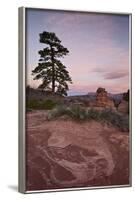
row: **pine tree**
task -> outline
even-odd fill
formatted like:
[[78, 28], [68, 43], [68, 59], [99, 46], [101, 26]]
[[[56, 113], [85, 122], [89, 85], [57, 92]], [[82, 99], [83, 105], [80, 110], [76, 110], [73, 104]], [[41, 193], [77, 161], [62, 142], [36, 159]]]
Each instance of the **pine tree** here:
[[61, 42], [57, 36], [56, 37], [55, 33], [49, 32], [44, 32], [40, 34], [39, 33], [40, 39], [40, 43], [42, 43], [46, 44], [46, 47], [38, 52], [40, 56], [39, 62], [37, 67], [32, 71], [32, 75], [35, 75], [34, 80], [36, 80], [41, 79], [42, 81], [38, 88], [46, 90], [51, 90], [53, 94], [54, 93], [57, 93], [61, 95], [67, 95], [67, 91], [69, 90], [67, 82], [72, 83], [72, 80], [70, 76], [68, 71], [66, 70], [66, 66], [64, 66], [59, 58], [63, 58], [65, 56], [69, 53], [68, 49], [63, 46], [62, 46]]

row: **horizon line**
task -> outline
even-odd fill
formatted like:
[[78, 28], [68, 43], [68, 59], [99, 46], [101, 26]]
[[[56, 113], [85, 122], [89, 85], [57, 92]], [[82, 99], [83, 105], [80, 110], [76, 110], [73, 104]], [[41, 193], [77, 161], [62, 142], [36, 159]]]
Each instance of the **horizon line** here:
[[[98, 88], [103, 88], [106, 89], [105, 87], [99, 87], [101, 86], [97, 87], [97, 88], [95, 91], [92, 91], [92, 90], [85, 93], [83, 92], [77, 91], [73, 92], [72, 90], [68, 90], [67, 93], [68, 95], [66, 96], [73, 96], [84, 95], [88, 95], [90, 93], [96, 93], [96, 92]], [[129, 89], [119, 92], [114, 93], [116, 92], [109, 92], [107, 91], [108, 94], [122, 94], [128, 91], [130, 89], [128, 88]], [[35, 87], [30, 85], [26, 85], [27, 88], [28, 86], [32, 89], [38, 90], [41, 91], [46, 91], [43, 89], [44, 90], [37, 88], [39, 87]], [[70, 91], [72, 94], [69, 94]]]

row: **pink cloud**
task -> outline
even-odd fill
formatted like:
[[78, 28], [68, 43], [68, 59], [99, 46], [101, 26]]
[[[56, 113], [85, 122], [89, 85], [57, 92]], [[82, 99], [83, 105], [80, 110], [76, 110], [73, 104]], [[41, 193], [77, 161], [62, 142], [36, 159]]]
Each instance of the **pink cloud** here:
[[108, 72], [110, 73], [106, 73], [104, 77], [106, 78], [104, 79], [117, 79], [122, 78], [126, 76], [128, 76], [127, 72]]

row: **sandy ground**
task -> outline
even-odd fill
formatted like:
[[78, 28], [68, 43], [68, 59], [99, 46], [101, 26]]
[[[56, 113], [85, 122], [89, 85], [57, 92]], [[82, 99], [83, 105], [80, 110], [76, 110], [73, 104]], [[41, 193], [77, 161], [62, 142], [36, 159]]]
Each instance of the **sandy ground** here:
[[40, 190], [62, 188], [88, 187], [99, 186], [122, 185], [129, 184], [129, 132], [122, 132], [113, 127], [109, 127], [94, 121], [86, 122], [78, 122], [62, 119], [50, 121], [47, 120], [45, 111], [32, 111], [27, 114], [26, 153], [26, 161], [27, 165], [26, 170], [27, 174], [26, 175], [27, 190]]

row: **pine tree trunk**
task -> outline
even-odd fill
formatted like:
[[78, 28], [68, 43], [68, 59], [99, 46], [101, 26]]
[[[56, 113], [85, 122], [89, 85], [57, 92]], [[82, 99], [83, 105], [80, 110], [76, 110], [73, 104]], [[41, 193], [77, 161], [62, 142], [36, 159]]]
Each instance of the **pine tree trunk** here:
[[55, 73], [54, 69], [54, 65], [53, 63], [52, 70], [52, 92], [55, 93], [55, 79], [54, 75]]
[[51, 47], [51, 52], [52, 56], [51, 54], [52, 66], [52, 93], [55, 93], [55, 75], [54, 62], [54, 58], [53, 54], [54, 54], [52, 46]]

